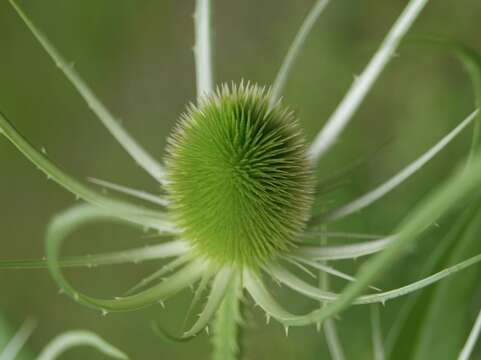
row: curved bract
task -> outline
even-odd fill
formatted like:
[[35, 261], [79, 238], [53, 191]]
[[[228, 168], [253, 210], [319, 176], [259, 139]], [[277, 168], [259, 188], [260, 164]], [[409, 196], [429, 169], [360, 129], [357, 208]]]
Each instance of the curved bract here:
[[61, 271], [59, 260], [60, 247], [63, 240], [78, 228], [93, 221], [97, 222], [100, 220], [113, 220], [111, 216], [102, 210], [88, 205], [75, 207], [55, 218], [52, 222], [47, 232], [47, 245], [46, 249], [48, 266], [54, 278], [65, 292], [75, 300], [85, 305], [99, 310], [103, 312], [116, 311], [126, 311], [135, 310], [140, 308], [158, 303], [173, 295], [198, 280], [206, 266], [201, 260], [194, 261], [184, 267], [166, 280], [136, 294], [123, 297], [117, 297], [114, 299], [99, 299], [85, 295], [79, 292], [66, 280]]
[[36, 360], [52, 360], [56, 359], [65, 352], [73, 347], [84, 346], [88, 346], [96, 349], [100, 352], [112, 358], [123, 360], [128, 360], [129, 358], [126, 354], [110, 344], [96, 334], [85, 330], [71, 330], [63, 333], [54, 338], [42, 351]]

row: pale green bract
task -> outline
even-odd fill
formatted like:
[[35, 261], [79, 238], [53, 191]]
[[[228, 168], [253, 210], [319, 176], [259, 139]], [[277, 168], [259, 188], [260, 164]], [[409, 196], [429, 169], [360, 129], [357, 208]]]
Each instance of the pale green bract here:
[[[428, 1], [411, 0], [369, 63], [309, 148], [305, 144], [293, 113], [279, 100], [291, 69], [316, 20], [328, 4], [327, 0], [317, 0], [299, 31], [274, 82], [273, 91], [248, 83], [224, 85], [214, 91], [211, 42], [211, 5], [209, 0], [197, 0], [195, 17], [197, 102], [189, 107], [170, 137], [164, 166], [152, 157], [123, 129], [77, 73], [15, 3], [9, 1], [44, 49], [86, 102], [93, 112], [131, 156], [138, 163], [164, 187], [164, 195], [159, 196], [102, 180], [91, 180], [96, 184], [150, 203], [155, 209], [136, 205], [98, 192], [70, 177], [27, 141], [5, 116], [0, 113], [0, 130], [12, 144], [51, 179], [88, 203], [70, 208], [53, 219], [47, 231], [46, 261], [21, 260], [0, 262], [0, 268], [48, 267], [54, 279], [64, 292], [77, 302], [106, 314], [112, 311], [131, 311], [163, 302], [185, 288], [198, 284], [188, 316], [204, 293], [208, 292], [204, 308], [197, 319], [177, 340], [186, 341], [214, 323], [214, 359], [237, 359], [239, 354], [239, 327], [242, 323], [240, 301], [245, 293], [271, 317], [288, 327], [329, 322], [325, 327], [333, 356], [339, 359], [344, 355], [331, 317], [351, 306], [385, 302], [421, 289], [481, 261], [481, 254], [468, 258], [407, 285], [383, 292], [371, 284], [402, 255], [428, 227], [479, 189], [481, 181], [481, 157], [477, 148], [477, 129], [468, 165], [460, 166], [422, 201], [390, 235], [344, 245], [305, 245], [302, 239], [315, 232], [317, 224], [351, 215], [378, 201], [422, 168], [479, 116], [477, 110], [472, 112], [437, 143], [401, 171], [375, 189], [337, 209], [331, 209], [320, 215], [309, 213], [315, 195], [313, 174], [319, 159], [332, 147], [395, 52], [400, 43]], [[175, 239], [160, 245], [86, 257], [62, 259], [59, 252], [63, 241], [80, 228], [99, 221], [120, 223], [150, 229]], [[79, 292], [63, 275], [62, 266], [91, 266], [146, 261], [154, 259], [171, 259], [167, 265], [143, 280], [126, 294], [112, 299], [99, 299]], [[303, 296], [321, 301], [323, 306], [303, 315], [293, 314], [278, 303], [265, 283], [264, 273]], [[305, 280], [290, 269], [293, 265], [311, 275], [314, 270], [341, 278], [349, 282], [345, 289], [339, 294]], [[344, 273], [323, 262], [357, 258], [378, 253], [375, 257], [365, 262], [355, 277]], [[376, 358], [382, 359], [384, 352], [377, 308], [373, 308], [373, 336]], [[84, 342], [99, 345], [98, 339], [85, 334], [73, 338], [69, 334], [51, 346], [50, 352], [60, 351], [62, 344]], [[477, 320], [463, 353], [471, 352], [473, 342], [480, 332]], [[469, 62], [467, 67], [474, 78], [479, 98], [479, 67]], [[363, 294], [369, 287], [376, 292]]]
[[[49, 342], [35, 359], [38, 360], [54, 360], [59, 358], [64, 353], [72, 348], [82, 346], [89, 346], [112, 358], [122, 360], [128, 360], [129, 358], [126, 354], [110, 344], [96, 334], [86, 330], [71, 330], [60, 334]], [[14, 360], [19, 358], [26, 343], [34, 331], [37, 325], [35, 320], [31, 319], [27, 319], [18, 330], [3, 347], [0, 346], [0, 360]]]

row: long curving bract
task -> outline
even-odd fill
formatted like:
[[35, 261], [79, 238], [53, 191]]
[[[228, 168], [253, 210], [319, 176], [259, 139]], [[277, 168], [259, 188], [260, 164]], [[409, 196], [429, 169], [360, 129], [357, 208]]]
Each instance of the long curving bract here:
[[40, 44], [58, 67], [83, 98], [89, 107], [113, 136], [131, 157], [145, 170], [155, 179], [160, 183], [164, 183], [164, 168], [135, 140], [128, 134], [105, 106], [96, 96], [90, 88], [79, 75], [72, 65], [67, 62], [58, 51], [34, 24], [21, 8], [13, 0], [9, 0], [12, 6]]
[[133, 295], [111, 299], [99, 299], [83, 294], [75, 289], [67, 280], [62, 273], [59, 261], [60, 248], [63, 240], [78, 228], [92, 222], [110, 219], [103, 210], [87, 205], [72, 208], [54, 218], [49, 227], [47, 233], [46, 251], [48, 267], [54, 279], [63, 291], [75, 300], [84, 305], [104, 312], [115, 311], [129, 311], [156, 304], [170, 297], [198, 280], [206, 266], [201, 260], [197, 260], [190, 263], [165, 280], [139, 293]]

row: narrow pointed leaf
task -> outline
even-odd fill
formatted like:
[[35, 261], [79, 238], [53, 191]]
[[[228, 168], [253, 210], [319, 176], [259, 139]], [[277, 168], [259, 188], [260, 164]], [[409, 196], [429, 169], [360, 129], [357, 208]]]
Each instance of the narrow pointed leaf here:
[[54, 62], [57, 67], [61, 70], [69, 81], [76, 89], [92, 111], [132, 158], [157, 181], [162, 182], [165, 174], [163, 167], [132, 138], [122, 127], [101, 101], [97, 97], [76, 71], [71, 64], [66, 61], [58, 51], [33, 23], [30, 19], [17, 4], [14, 0], [9, 0], [12, 6], [40, 44]]
[[[183, 255], [189, 250], [187, 243], [183, 241], [178, 240], [156, 245], [147, 246], [139, 248], [102, 254], [88, 255], [72, 257], [59, 260], [59, 266], [63, 268], [66, 267], [90, 267], [119, 264], [131, 263], [135, 263], [166, 258]], [[4, 260], [0, 261], [0, 269], [42, 269], [47, 268], [47, 259], [34, 260], [30, 259], [22, 260]]]
[[32, 334], [36, 327], [36, 321], [31, 319], [27, 319], [9, 341], [3, 349], [0, 349], [0, 360], [15, 360], [20, 353], [25, 344]]
[[331, 147], [357, 110], [378, 77], [387, 64], [392, 59], [399, 44], [429, 0], [411, 0], [406, 7], [389, 32], [378, 50], [362, 73], [355, 81], [342, 101], [315, 139], [310, 149], [311, 155], [313, 162], [317, 162], [322, 155]]
[[108, 197], [98, 193], [74, 179], [49, 160], [45, 155], [35, 149], [15, 128], [1, 112], [0, 114], [0, 134], [2, 134], [29, 160], [50, 178], [64, 188], [76, 196], [105, 210], [109, 211], [113, 214], [128, 220], [142, 225], [156, 228], [164, 231], [172, 227], [165, 221], [165, 214], [159, 211], [155, 211], [119, 200]]
[[380, 239], [344, 245], [301, 245], [293, 251], [293, 255], [302, 258], [314, 260], [330, 260], [355, 259], [364, 256], [373, 254], [386, 248], [391, 242], [395, 240], [396, 235], [392, 235]]
[[[336, 269], [323, 263], [312, 261], [304, 258], [298, 257], [293, 257], [293, 259], [297, 260], [316, 269], [317, 269], [324, 273], [332, 275], [345, 280], [353, 282], [357, 280], [352, 276]], [[370, 288], [377, 291], [381, 291], [380, 289], [371, 285], [368, 287]]]
[[290, 47], [277, 74], [272, 86], [271, 95], [270, 106], [273, 106], [279, 99], [283, 91], [291, 70], [304, 45], [304, 44], [314, 25], [323, 11], [329, 3], [329, 0], [316, 0], [315, 4], [308, 13], [303, 22]]
[[[402, 360], [406, 358], [412, 358], [414, 349], [414, 345], [422, 329], [419, 325], [423, 322], [427, 315], [430, 302], [436, 290], [436, 285], [421, 292], [414, 294], [406, 301], [393, 322], [386, 338], [385, 348], [386, 356], [392, 360]], [[443, 268], [456, 246], [464, 236], [467, 227], [476, 215], [476, 211], [479, 207], [475, 198], [473, 203], [455, 220], [447, 234], [439, 242], [439, 244], [424, 262], [420, 273], [420, 277], [425, 277], [434, 272]]]
[[[258, 305], [262, 307], [266, 312], [287, 326], [301, 326], [309, 324], [320, 323], [331, 316], [329, 309], [339, 303], [343, 295], [323, 290], [306, 282], [287, 270], [277, 266], [270, 266], [271, 275], [294, 290], [308, 297], [325, 302], [332, 302], [332, 304], [304, 315], [296, 315], [285, 310], [274, 300], [265, 287], [261, 278], [251, 272], [247, 271], [244, 274], [246, 288]], [[374, 294], [358, 296], [349, 302], [355, 305], [359, 305], [377, 303], [384, 303], [390, 300], [406, 295], [435, 283], [459, 271], [463, 270], [481, 262], [481, 254], [475, 256], [418, 281], [409, 284], [399, 288]], [[351, 284], [357, 285], [359, 281]]]
[[[424, 359], [427, 355], [442, 359], [456, 358], [468, 335], [472, 320], [479, 307], [478, 303], [474, 308], [467, 305], [477, 300], [481, 267], [477, 266], [464, 272], [462, 276], [449, 279], [437, 285], [427, 307], [423, 321], [419, 323], [419, 332], [413, 347], [412, 360]], [[464, 231], [463, 236], [457, 239], [455, 247], [451, 250], [444, 266], [448, 266], [470, 255], [481, 251], [481, 244], [479, 240], [479, 234], [481, 230], [481, 210], [478, 210], [473, 218]], [[449, 323], [449, 328], [444, 327], [445, 323]], [[443, 342], [439, 342], [440, 338], [444, 338]]]
[[111, 300], [107, 299], [99, 299], [85, 295], [77, 291], [66, 279], [62, 273], [59, 262], [59, 255], [62, 242], [72, 233], [80, 227], [85, 225], [93, 221], [105, 220], [96, 208], [85, 206], [73, 208], [56, 217], [49, 226], [47, 234], [46, 248], [48, 267], [54, 279], [64, 292], [78, 302], [89, 307], [105, 312], [112, 311], [130, 311], [158, 303], [175, 294], [199, 279], [206, 265], [199, 261], [195, 261], [187, 265], [173, 275], [162, 282], [132, 296], [120, 297]]
[[159, 196], [145, 192], [140, 190], [134, 189], [117, 184], [103, 180], [98, 179], [94, 178], [89, 178], [89, 181], [102, 187], [116, 191], [120, 193], [126, 194], [142, 200], [146, 201], [162, 206], [167, 206], [168, 204], [167, 200]]
[[400, 185], [418, 171], [446, 146], [468, 125], [478, 116], [478, 111], [475, 111], [445, 136], [437, 143], [420, 157], [406, 167], [390, 179], [371, 191], [341, 207], [330, 212], [324, 216], [324, 220], [337, 220], [366, 208], [373, 203], [380, 199]]
[[191, 260], [191, 256], [185, 255], [177, 258], [169, 263], [165, 265], [160, 269], [147, 277], [143, 279], [139, 283], [128, 290], [125, 295], [129, 295], [136, 292], [140, 289], [148, 285], [153, 282], [162, 278], [162, 277], [170, 272], [175, 271], [179, 267], [183, 265], [187, 262]]
[[52, 340], [42, 351], [37, 359], [38, 360], [53, 360], [57, 359], [66, 351], [72, 348], [82, 346], [89, 346], [112, 358], [124, 360], [130, 359], [127, 355], [115, 347], [111, 345], [97, 335], [89, 331], [81, 330], [75, 330], [62, 333]]
[[198, 319], [192, 327], [182, 335], [186, 338], [194, 336], [205, 328], [214, 316], [224, 298], [229, 285], [233, 278], [234, 270], [228, 266], [224, 266], [214, 278], [211, 291], [209, 295], [208, 300], [203, 310]]
[[479, 338], [481, 330], [481, 312], [479, 312], [473, 327], [465, 344], [458, 358], [458, 360], [469, 360], [473, 351], [475, 345]]

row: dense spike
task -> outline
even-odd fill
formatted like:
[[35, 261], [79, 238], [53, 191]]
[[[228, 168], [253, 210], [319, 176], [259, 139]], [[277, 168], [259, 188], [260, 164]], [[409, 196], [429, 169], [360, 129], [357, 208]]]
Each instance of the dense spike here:
[[191, 240], [199, 252], [220, 263], [231, 262], [254, 265], [292, 247], [293, 241], [303, 228], [311, 205], [313, 183], [307, 155], [307, 149], [293, 114], [279, 104], [269, 111], [269, 93], [256, 86], [242, 84], [238, 87], [223, 86], [214, 96], [207, 98], [197, 107], [191, 106], [170, 138], [167, 158], [168, 184], [172, 211], [178, 227], [185, 230], [185, 237]]

